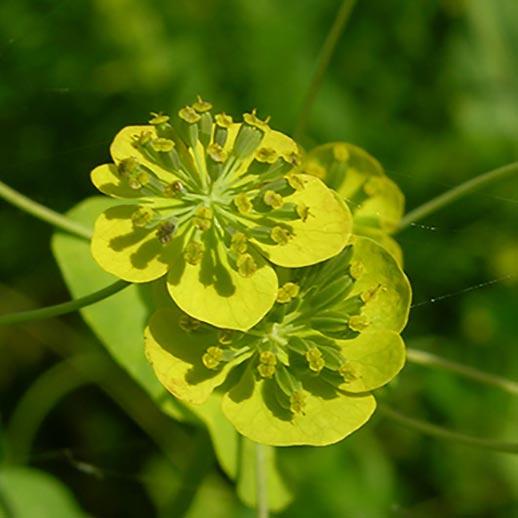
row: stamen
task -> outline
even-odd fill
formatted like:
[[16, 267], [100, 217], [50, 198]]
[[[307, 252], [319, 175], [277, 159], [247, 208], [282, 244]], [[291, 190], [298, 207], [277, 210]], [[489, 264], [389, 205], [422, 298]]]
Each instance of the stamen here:
[[161, 244], [164, 245], [168, 244], [171, 241], [177, 226], [175, 222], [170, 220], [163, 223], [159, 226], [156, 232], [156, 235]]
[[344, 144], [335, 144], [333, 147], [333, 156], [336, 161], [341, 162], [346, 162], [349, 158], [350, 155], [346, 145]]
[[284, 201], [281, 195], [272, 190], [267, 190], [264, 194], [263, 196], [263, 200], [265, 204], [273, 208], [274, 209], [278, 209], [282, 207], [284, 203]]
[[222, 360], [224, 351], [220, 347], [212, 346], [207, 349], [205, 354], [202, 357], [202, 361], [205, 366], [209, 369], [213, 370], [217, 368]]
[[163, 194], [166, 198], [167, 197], [173, 198], [182, 193], [185, 192], [185, 188], [181, 182], [177, 180], [169, 184], [164, 187], [163, 188]]
[[193, 107], [189, 106], [185, 106], [185, 107], [181, 109], [178, 113], [179, 117], [183, 120], [188, 123], [193, 124], [197, 122], [201, 119], [201, 116]]
[[237, 254], [244, 254], [247, 250], [247, 244], [248, 240], [245, 234], [239, 231], [237, 231], [232, 235], [230, 249], [233, 252]]
[[157, 113], [151, 112], [152, 117], [149, 121], [149, 123], [153, 125], [158, 126], [165, 124], [169, 121], [170, 117], [160, 112]]
[[203, 231], [210, 229], [212, 225], [213, 213], [212, 208], [203, 206], [198, 206], [195, 211], [195, 215], [192, 221], [194, 225], [198, 228]]
[[276, 226], [271, 230], [270, 235], [271, 239], [276, 243], [280, 245], [285, 245], [288, 243], [291, 236], [289, 231], [286, 229], [279, 226]]
[[298, 285], [292, 282], [288, 282], [279, 288], [276, 301], [279, 303], [283, 304], [291, 302], [292, 299], [298, 296], [300, 289]]
[[227, 158], [227, 153], [220, 144], [214, 142], [207, 147], [207, 153], [212, 160], [218, 163], [224, 163]]
[[145, 227], [153, 220], [156, 215], [155, 211], [147, 207], [140, 207], [132, 214], [131, 218], [132, 222], [135, 227], [141, 228]]
[[262, 351], [259, 356], [259, 364], [257, 368], [260, 375], [264, 378], [270, 378], [274, 375], [276, 371], [277, 359], [276, 355], [270, 351]]
[[308, 206], [303, 203], [301, 203], [296, 205], [296, 211], [298, 215], [303, 222], [307, 222], [306, 221], [310, 214], [310, 210]]
[[263, 147], [258, 149], [255, 155], [255, 159], [260, 162], [264, 163], [271, 164], [275, 163], [278, 159], [279, 155], [275, 149]]
[[320, 350], [316, 347], [312, 347], [306, 352], [305, 356], [311, 370], [318, 374], [321, 372], [325, 365], [325, 362], [323, 358]]
[[234, 334], [233, 330], [223, 329], [219, 331], [218, 336], [218, 342], [223, 345], [227, 345], [231, 344], [233, 339]]
[[204, 249], [203, 244], [195, 240], [191, 240], [186, 246], [183, 252], [183, 255], [186, 262], [191, 265], [196, 265], [200, 263], [203, 257]]
[[235, 206], [241, 214], [245, 214], [250, 213], [253, 207], [252, 203], [249, 199], [245, 193], [239, 193], [239, 194], [235, 196], [233, 201]]
[[288, 173], [285, 177], [291, 187], [297, 191], [301, 191], [305, 188], [305, 184], [301, 176], [297, 174], [293, 173]]
[[238, 256], [236, 262], [237, 267], [240, 275], [246, 278], [251, 277], [257, 270], [257, 266], [255, 261], [252, 256], [248, 253], [243, 253]]
[[359, 376], [357, 374], [355, 370], [351, 365], [350, 363], [346, 361], [340, 368], [339, 371], [340, 375], [344, 378], [344, 382], [346, 383], [350, 383], [358, 379]]
[[153, 150], [157, 152], [168, 152], [172, 151], [175, 146], [175, 144], [172, 140], [165, 138], [160, 137], [153, 140], [151, 140], [150, 144]]
[[365, 315], [361, 314], [359, 315], [354, 315], [349, 318], [347, 323], [350, 329], [354, 331], [361, 332], [369, 326], [370, 322], [368, 318]]
[[212, 105], [209, 101], [204, 101], [198, 94], [197, 99], [193, 104], [192, 106], [198, 113], [202, 113], [210, 111], [212, 109]]
[[301, 389], [294, 391], [290, 398], [290, 410], [295, 414], [304, 414], [304, 410], [306, 403], [307, 396], [305, 392]]

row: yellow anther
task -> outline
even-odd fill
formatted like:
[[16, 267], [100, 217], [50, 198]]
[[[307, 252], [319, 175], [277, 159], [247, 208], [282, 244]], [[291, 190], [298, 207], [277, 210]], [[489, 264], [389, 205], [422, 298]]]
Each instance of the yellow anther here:
[[270, 235], [271, 239], [276, 243], [280, 245], [286, 245], [291, 237], [289, 231], [286, 229], [279, 226], [274, 226], [270, 233]]
[[351, 365], [350, 363], [346, 361], [338, 370], [339, 374], [343, 377], [345, 383], [350, 383], [358, 379], [359, 376], [357, 374], [355, 370]]
[[278, 290], [276, 302], [281, 303], [288, 303], [294, 298], [298, 296], [300, 289], [298, 285], [292, 282], [288, 282], [281, 286]]
[[149, 121], [150, 124], [155, 125], [160, 125], [164, 124], [168, 122], [170, 118], [169, 116], [164, 114], [161, 112], [156, 113], [152, 112], [151, 113], [152, 117]]
[[218, 336], [218, 342], [223, 345], [228, 345], [232, 343], [232, 339], [234, 334], [232, 330], [224, 329], [223, 329], [219, 331]]
[[190, 106], [185, 106], [185, 107], [181, 109], [178, 113], [179, 117], [186, 122], [190, 123], [192, 124], [197, 122], [201, 119], [201, 115], [193, 108]]
[[203, 231], [210, 229], [212, 225], [213, 213], [212, 208], [203, 206], [199, 206], [195, 211], [195, 215], [193, 219], [193, 224], [198, 228]]
[[259, 361], [260, 363], [257, 369], [260, 375], [265, 378], [271, 378], [275, 373], [277, 362], [277, 357], [273, 352], [269, 351], [262, 351], [259, 356]]
[[299, 152], [295, 151], [289, 153], [285, 155], [285, 159], [288, 163], [293, 165], [296, 166], [300, 165], [301, 161], [301, 156]]
[[368, 318], [365, 315], [361, 314], [359, 315], [354, 315], [349, 318], [347, 323], [350, 329], [354, 331], [361, 332], [369, 326], [370, 322]]
[[354, 278], [352, 279], [358, 280], [360, 276], [362, 276], [365, 270], [364, 266], [363, 265], [360, 261], [355, 260], [351, 262], [350, 267], [350, 275]]
[[282, 207], [284, 203], [284, 201], [281, 195], [272, 190], [267, 190], [264, 194], [263, 196], [263, 200], [265, 204], [273, 208], [274, 209], [278, 209]]
[[171, 140], [166, 138], [162, 138], [160, 137], [151, 141], [151, 146], [155, 152], [168, 152], [172, 151], [175, 146], [175, 143]]
[[335, 144], [333, 147], [333, 156], [336, 161], [341, 162], [346, 162], [349, 158], [350, 155], [346, 144], [338, 143], [340, 144]]
[[220, 113], [215, 115], [215, 121], [216, 125], [222, 128], [230, 128], [233, 123], [233, 120], [231, 116], [224, 113]]
[[202, 322], [188, 315], [184, 314], [180, 318], [178, 322], [179, 325], [182, 330], [189, 333], [195, 331], [201, 327]]
[[224, 351], [220, 347], [214, 346], [210, 346], [206, 351], [204, 355], [203, 353], [202, 360], [203, 364], [209, 369], [216, 369], [219, 365], [222, 360]]
[[326, 176], [326, 171], [325, 167], [320, 164], [319, 162], [315, 161], [310, 161], [304, 165], [304, 172], [311, 175], [321, 179], [324, 179]]
[[169, 184], [163, 188], [163, 193], [165, 197], [174, 197], [185, 190], [183, 184], [179, 181], [178, 180]]
[[295, 414], [303, 414], [306, 402], [307, 396], [303, 390], [295, 390], [292, 394], [290, 398], [290, 410]]
[[143, 170], [137, 172], [134, 176], [130, 176], [128, 180], [130, 187], [137, 189], [146, 185], [151, 181], [151, 177], [150, 174]]
[[360, 295], [361, 298], [364, 303], [366, 303], [374, 299], [382, 287], [381, 284], [379, 284], [373, 288], [367, 290]]
[[300, 175], [293, 173], [288, 173], [285, 177], [289, 184], [292, 188], [298, 191], [303, 190], [305, 187], [305, 183], [303, 179]]
[[200, 263], [203, 257], [204, 248], [202, 243], [198, 242], [199, 241], [191, 240], [186, 246], [183, 252], [183, 256], [186, 262], [191, 265], [196, 265]]
[[371, 178], [364, 184], [363, 189], [366, 194], [371, 197], [379, 194], [383, 192], [384, 184], [383, 180], [380, 176]]
[[150, 223], [155, 215], [155, 212], [151, 209], [147, 207], [140, 207], [132, 214], [131, 218], [132, 222], [135, 227], [144, 227]]
[[211, 143], [207, 148], [207, 153], [213, 161], [220, 163], [224, 162], [227, 158], [227, 154], [224, 150], [222, 146], [217, 143]]
[[276, 150], [272, 148], [262, 147], [257, 150], [255, 155], [255, 159], [260, 162], [264, 163], [273, 164], [278, 160], [279, 156]]
[[137, 171], [140, 166], [138, 160], [134, 157], [129, 157], [129, 158], [122, 159], [118, 165], [118, 172], [121, 177], [126, 177], [133, 173]]
[[140, 146], [145, 146], [148, 144], [155, 138], [153, 133], [150, 131], [142, 131], [135, 139], [135, 143]]
[[246, 113], [243, 115], [243, 119], [246, 124], [256, 127], [261, 130], [265, 131], [269, 129], [268, 122], [269, 124], [270, 117], [268, 116], [264, 121], [258, 118], [256, 114], [256, 109], [254, 108], [251, 113]]
[[232, 235], [230, 248], [233, 253], [240, 254], [244, 254], [247, 250], [247, 244], [248, 240], [245, 234], [239, 231], [237, 231]]
[[251, 212], [251, 211], [253, 207], [251, 202], [245, 193], [239, 193], [239, 194], [235, 196], [233, 202], [236, 207], [240, 213], [245, 214]]
[[176, 224], [170, 221], [169, 222], [165, 222], [160, 225], [156, 231], [156, 235], [161, 244], [164, 245], [168, 244], [171, 240], [176, 229]]
[[321, 372], [325, 365], [325, 362], [319, 349], [315, 347], [311, 347], [306, 353], [305, 356], [311, 370], [318, 374]]
[[249, 253], [245, 253], [238, 256], [236, 263], [238, 270], [239, 274], [244, 277], [251, 277], [257, 270], [257, 266], [255, 261]]
[[308, 206], [303, 203], [301, 203], [296, 205], [296, 211], [298, 215], [303, 222], [305, 222], [309, 216], [310, 214], [310, 210]]
[[204, 101], [198, 94], [196, 102], [193, 103], [192, 108], [197, 111], [197, 112], [202, 113], [209, 111], [212, 109], [212, 105], [210, 102]]

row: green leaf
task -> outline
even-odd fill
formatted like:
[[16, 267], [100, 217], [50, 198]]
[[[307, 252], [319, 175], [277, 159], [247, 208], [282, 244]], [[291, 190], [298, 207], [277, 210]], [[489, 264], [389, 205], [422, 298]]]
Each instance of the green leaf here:
[[[205, 405], [189, 407], [181, 403], [168, 393], [157, 379], [144, 353], [144, 330], [148, 319], [154, 308], [157, 288], [156, 283], [131, 286], [111, 297], [81, 310], [83, 318], [112, 356], [157, 403], [166, 413], [181, 421], [192, 421], [198, 418], [207, 425], [220, 463], [229, 476], [235, 476], [236, 470], [237, 435], [218, 409], [219, 405], [209, 400]], [[89, 242], [68, 234], [56, 233], [52, 241], [52, 250], [73, 297], [80, 297], [113, 283], [115, 278], [100, 268], [91, 256]], [[67, 214], [70, 218], [90, 226], [100, 212], [124, 202], [104, 197], [96, 197], [85, 200], [76, 206]]]
[[81, 510], [70, 491], [59, 481], [53, 477], [38, 470], [22, 467], [2, 467], [0, 471], [0, 514], [7, 517], [34, 518], [86, 518], [87, 514]]

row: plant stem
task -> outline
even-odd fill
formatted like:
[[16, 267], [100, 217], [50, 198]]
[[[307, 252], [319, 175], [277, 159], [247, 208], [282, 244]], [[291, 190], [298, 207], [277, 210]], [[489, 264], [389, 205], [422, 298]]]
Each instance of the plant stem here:
[[266, 465], [266, 453], [264, 445], [260, 444], [256, 444], [256, 494], [257, 516], [259, 518], [268, 518], [269, 514], [268, 503]]
[[27, 311], [18, 312], [0, 315], [0, 325], [18, 323], [33, 320], [44, 319], [58, 316], [75, 311], [103, 300], [120, 291], [130, 285], [127, 281], [118, 280], [112, 284], [100, 290], [80, 298], [72, 300], [68, 302]]
[[314, 102], [321, 85], [324, 76], [338, 41], [343, 31], [357, 0], [344, 0], [337, 14], [333, 24], [324, 42], [317, 62], [316, 69], [303, 101], [302, 106], [294, 132], [295, 139], [302, 138]]
[[415, 222], [420, 220], [460, 198], [493, 182], [514, 174], [518, 173], [518, 161], [512, 163], [482, 174], [463, 183], [434, 198], [406, 214], [406, 216], [401, 220], [397, 231], [402, 230]]
[[507, 453], [518, 454], [518, 443], [514, 443], [487, 439], [468, 435], [452, 431], [440, 426], [421, 420], [410, 417], [398, 412], [391, 407], [385, 404], [379, 404], [378, 409], [384, 416], [402, 425], [420, 432], [424, 434], [443, 439], [468, 445], [497, 451]]
[[0, 181], [0, 197], [13, 205], [43, 221], [47, 222], [56, 227], [82, 238], [90, 239], [92, 235], [92, 231], [88, 228], [34, 201], [11, 188], [4, 183]]
[[[65, 360], [54, 365], [35, 380], [19, 400], [16, 407], [12, 413], [6, 430], [8, 439], [7, 458], [9, 462], [24, 464], [28, 462], [33, 441], [40, 426], [53, 407], [68, 394], [89, 382], [83, 377], [78, 375], [71, 366], [69, 360]], [[96, 355], [82, 355], [77, 357], [77, 361], [88, 368], [99, 371], [106, 367], [102, 357]]]
[[407, 357], [408, 361], [419, 365], [438, 368], [453, 372], [462, 376], [484, 384], [498, 388], [514, 396], [518, 396], [518, 382], [513, 381], [502, 377], [486, 373], [477, 369], [454, 362], [428, 352], [409, 348], [407, 351]]

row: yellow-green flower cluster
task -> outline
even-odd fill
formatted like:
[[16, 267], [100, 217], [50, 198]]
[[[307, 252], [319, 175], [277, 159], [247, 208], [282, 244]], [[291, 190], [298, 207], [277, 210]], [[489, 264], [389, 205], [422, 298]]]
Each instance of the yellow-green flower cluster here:
[[283, 280], [274, 306], [260, 322], [247, 332], [222, 330], [206, 324], [193, 327], [180, 324], [186, 317], [178, 307], [162, 308], [153, 315], [146, 331], [146, 353], [161, 383], [178, 398], [192, 404], [202, 404], [215, 390], [223, 395], [222, 411], [239, 432], [255, 441], [275, 445], [311, 444], [324, 445], [339, 441], [365, 423], [375, 410], [375, 401], [370, 392], [391, 380], [403, 366], [405, 356], [403, 343], [399, 335], [407, 320], [410, 302], [409, 283], [394, 258], [378, 244], [367, 238], [355, 236], [340, 254], [318, 265], [279, 272]]
[[92, 181], [101, 192], [124, 201], [104, 212], [97, 220], [92, 241], [92, 253], [97, 262], [108, 272], [131, 282], [147, 282], [167, 274], [168, 289], [176, 304], [189, 315], [219, 327], [246, 330], [258, 322], [271, 308], [277, 298], [278, 280], [272, 265], [294, 268], [314, 264], [338, 254], [349, 240], [352, 229], [352, 214], [317, 177], [299, 172], [301, 150], [291, 138], [270, 128], [267, 120], [260, 119], [254, 111], [244, 114], [240, 123], [223, 113], [214, 114], [210, 103], [199, 98], [192, 105], [182, 108], [174, 120], [165, 114], [153, 114], [148, 125], [126, 127], [117, 134], [111, 146], [112, 163], [99, 166], [92, 173]]
[[355, 234], [369, 237], [377, 241], [393, 254], [398, 261], [402, 264], [402, 255], [400, 247], [389, 234], [396, 230], [404, 210], [404, 197], [397, 185], [387, 177], [381, 164], [373, 157], [361, 148], [345, 142], [334, 142], [315, 147], [304, 156], [300, 168], [301, 172], [316, 176], [337, 192], [346, 203], [353, 215], [354, 226], [353, 230]]

